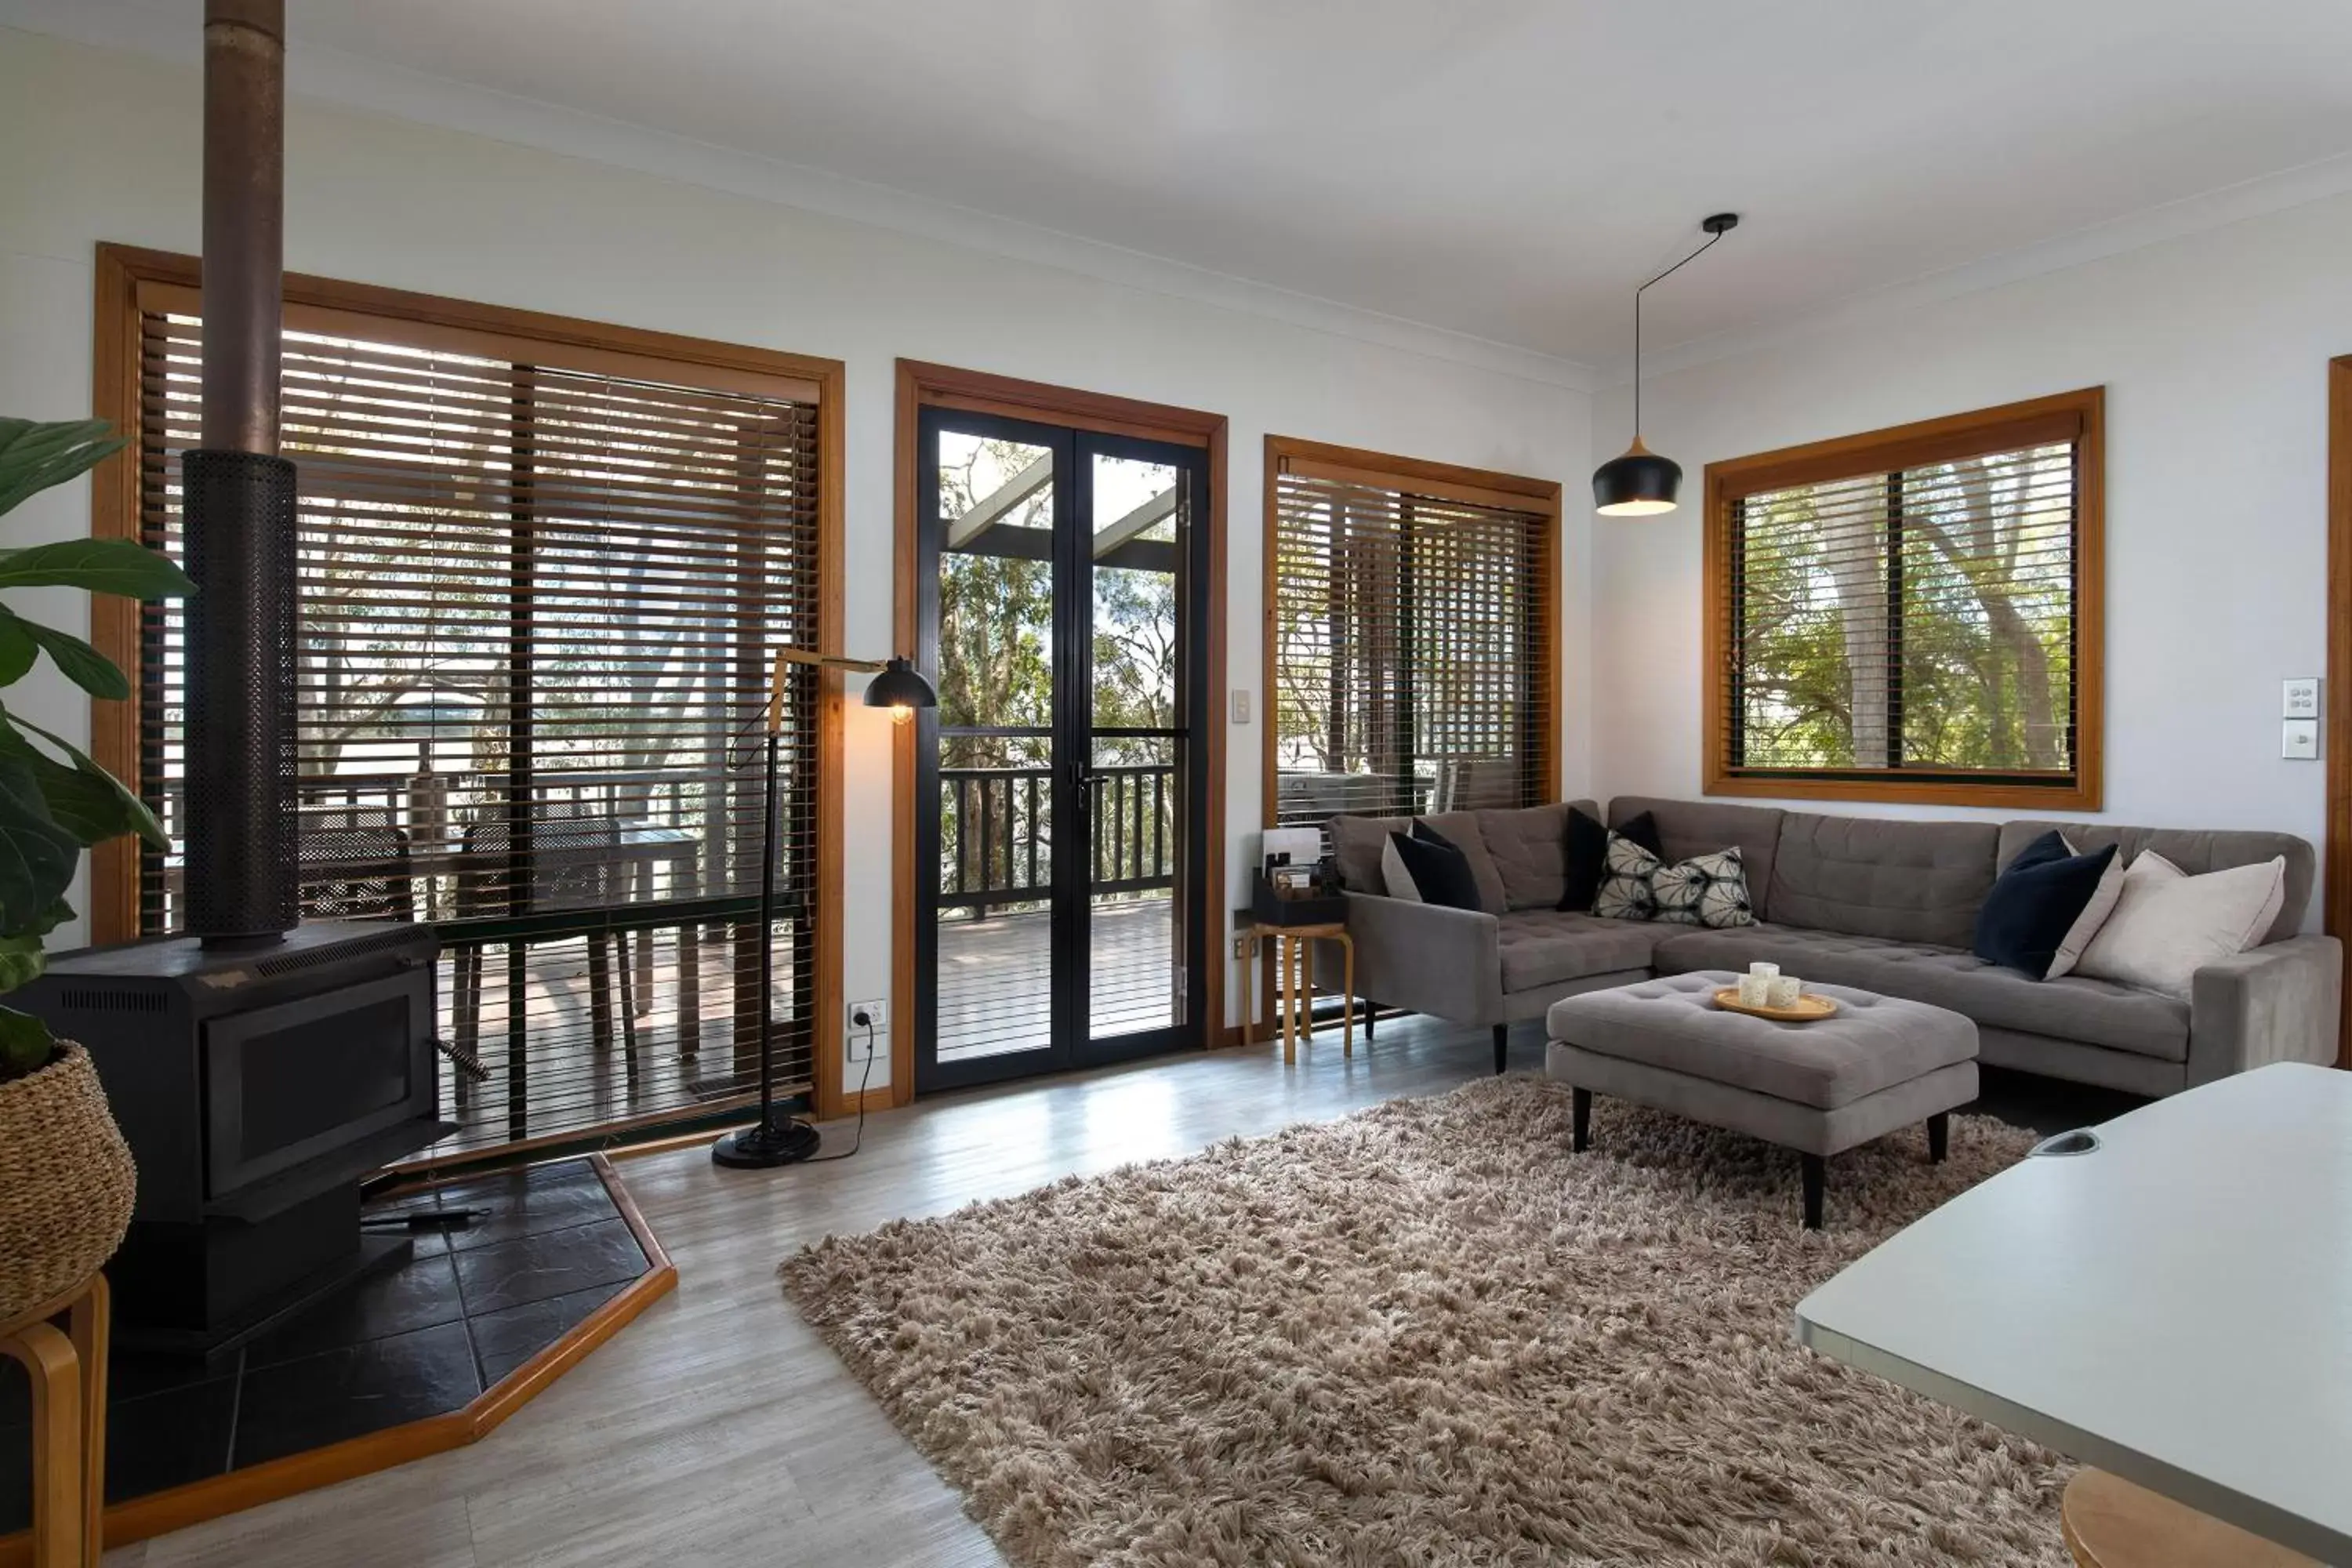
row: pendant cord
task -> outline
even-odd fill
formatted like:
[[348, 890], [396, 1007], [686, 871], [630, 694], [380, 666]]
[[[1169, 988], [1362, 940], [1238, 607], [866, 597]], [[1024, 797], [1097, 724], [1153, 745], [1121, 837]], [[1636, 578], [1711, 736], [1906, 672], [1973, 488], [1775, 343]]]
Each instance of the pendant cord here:
[[1642, 357], [1642, 297], [1648, 288], [1663, 280], [1696, 259], [1720, 240], [1727, 231], [1727, 227], [1715, 230], [1704, 243], [1682, 258], [1649, 279], [1636, 289], [1634, 334], [1635, 362], [1635, 385], [1633, 397], [1634, 436], [1638, 442], [1641, 434]]

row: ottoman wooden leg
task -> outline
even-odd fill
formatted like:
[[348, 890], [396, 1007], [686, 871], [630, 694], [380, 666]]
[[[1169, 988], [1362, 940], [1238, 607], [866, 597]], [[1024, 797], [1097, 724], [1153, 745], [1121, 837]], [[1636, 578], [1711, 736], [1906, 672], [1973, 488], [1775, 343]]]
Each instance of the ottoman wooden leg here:
[[1498, 1077], [1507, 1071], [1507, 1057], [1508, 1026], [1505, 1024], [1497, 1024], [1493, 1026], [1492, 1034], [1494, 1056], [1494, 1071]]
[[1818, 1230], [1822, 1227], [1825, 1179], [1825, 1160], [1822, 1156], [1807, 1153], [1801, 1155], [1803, 1194], [1803, 1222], [1806, 1229]]
[[1572, 1088], [1571, 1100], [1572, 1132], [1572, 1152], [1581, 1152], [1590, 1148], [1590, 1119], [1591, 1104], [1591, 1092], [1588, 1088]]
[[1931, 1116], [1927, 1122], [1930, 1161], [1935, 1163], [1943, 1163], [1948, 1153], [1949, 1112], [1939, 1112]]

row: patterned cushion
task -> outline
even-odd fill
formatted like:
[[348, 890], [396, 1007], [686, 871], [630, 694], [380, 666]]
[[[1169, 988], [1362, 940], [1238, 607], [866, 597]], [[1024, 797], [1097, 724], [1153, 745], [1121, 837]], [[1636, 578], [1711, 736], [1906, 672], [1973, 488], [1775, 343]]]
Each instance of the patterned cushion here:
[[1611, 833], [1601, 883], [1593, 901], [1592, 914], [1605, 918], [1654, 921], [1719, 929], [1750, 925], [1754, 920], [1739, 848], [1735, 846], [1668, 865], [1661, 858], [1620, 834]]

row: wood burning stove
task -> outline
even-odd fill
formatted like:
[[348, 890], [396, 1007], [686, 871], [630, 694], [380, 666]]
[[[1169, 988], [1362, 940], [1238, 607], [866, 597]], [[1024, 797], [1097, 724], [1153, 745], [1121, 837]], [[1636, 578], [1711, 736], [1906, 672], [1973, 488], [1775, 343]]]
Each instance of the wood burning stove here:
[[354, 1275], [406, 1251], [405, 1238], [363, 1237], [359, 1226], [361, 1178], [455, 1130], [438, 1118], [433, 969], [439, 944], [429, 928], [399, 923], [320, 921], [267, 947], [224, 948], [181, 937], [64, 954], [16, 997], [58, 1033], [89, 1048], [138, 1167], [138, 1201], [129, 1238], [109, 1268], [127, 1340], [206, 1353], [232, 1348]]

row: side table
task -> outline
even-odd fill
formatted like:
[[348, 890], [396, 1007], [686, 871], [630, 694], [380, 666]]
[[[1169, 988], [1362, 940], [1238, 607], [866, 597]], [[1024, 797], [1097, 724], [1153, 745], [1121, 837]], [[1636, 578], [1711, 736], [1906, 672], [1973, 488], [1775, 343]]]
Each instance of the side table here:
[[1243, 997], [1244, 1041], [1255, 1044], [1255, 1013], [1252, 988], [1263, 942], [1270, 938], [1276, 942], [1282, 1036], [1286, 1065], [1295, 1063], [1297, 1041], [1302, 1035], [1311, 1042], [1314, 1032], [1309, 942], [1319, 939], [1339, 942], [1343, 952], [1343, 1055], [1352, 1058], [1354, 993], [1354, 954], [1352, 940], [1343, 921], [1283, 926], [1240, 919], [1247, 911], [1236, 911], [1244, 947]]
[[[96, 1568], [100, 1557], [110, 1298], [103, 1275], [94, 1274], [75, 1288], [0, 1325], [0, 1350], [24, 1365], [31, 1385], [33, 1477], [32, 1568]], [[51, 1321], [62, 1314], [69, 1320], [64, 1332]]]

